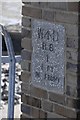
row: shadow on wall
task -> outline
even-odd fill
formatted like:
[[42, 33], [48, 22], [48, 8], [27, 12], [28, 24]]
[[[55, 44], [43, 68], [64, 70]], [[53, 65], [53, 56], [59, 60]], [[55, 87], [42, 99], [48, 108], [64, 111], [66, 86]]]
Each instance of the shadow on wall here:
[[[9, 32], [12, 40], [14, 49], [15, 55], [17, 55], [21, 54], [21, 32]], [[2, 42], [2, 47], [3, 55], [7, 55], [7, 51], [6, 46], [4, 40], [4, 36]]]

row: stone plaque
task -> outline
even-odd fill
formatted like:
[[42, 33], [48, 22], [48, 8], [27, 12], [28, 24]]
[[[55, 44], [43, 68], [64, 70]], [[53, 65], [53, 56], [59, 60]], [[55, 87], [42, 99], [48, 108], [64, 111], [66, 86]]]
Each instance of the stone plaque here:
[[65, 42], [64, 39], [65, 31], [63, 26], [61, 25], [51, 23], [43, 21], [39, 21], [35, 20], [32, 23], [32, 44], [33, 48], [32, 59], [32, 82], [33, 84], [43, 88], [51, 91], [63, 93], [64, 85], [64, 56], [65, 58], [64, 51], [64, 46]]

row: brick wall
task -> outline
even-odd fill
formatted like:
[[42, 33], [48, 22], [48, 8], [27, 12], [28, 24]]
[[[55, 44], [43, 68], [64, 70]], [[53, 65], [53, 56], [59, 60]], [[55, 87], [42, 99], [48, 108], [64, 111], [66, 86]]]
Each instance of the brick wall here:
[[[80, 62], [79, 43], [79, 11], [78, 6], [79, 8], [79, 3], [64, 3], [66, 2], [60, 3], [43, 3], [45, 2], [39, 3], [41, 2], [34, 3], [26, 2], [26, 0], [22, 0], [23, 4], [22, 9], [22, 40], [21, 44], [23, 49], [21, 53], [22, 57], [22, 61], [21, 64], [23, 71], [21, 76], [22, 82], [22, 91], [21, 102], [22, 100], [21, 111], [22, 113], [21, 118], [78, 118], [79, 120], [80, 116], [80, 82], [79, 78], [80, 68], [79, 60]], [[48, 21], [52, 23], [57, 23], [63, 25], [65, 29], [66, 34], [65, 41], [65, 50], [66, 58], [64, 58], [65, 60], [65, 78], [65, 85], [64, 94], [59, 94], [52, 92], [46, 90], [41, 88], [36, 87], [32, 84], [31, 71], [31, 63], [32, 47], [32, 43], [31, 39], [32, 35], [31, 29], [32, 31], [31, 24], [33, 19], [32, 18], [39, 20]]]

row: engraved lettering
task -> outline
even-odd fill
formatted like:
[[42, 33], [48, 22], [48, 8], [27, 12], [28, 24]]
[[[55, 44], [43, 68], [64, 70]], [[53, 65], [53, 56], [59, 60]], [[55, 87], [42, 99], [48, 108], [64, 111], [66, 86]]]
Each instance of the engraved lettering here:
[[43, 64], [41, 64], [41, 70], [43, 70]]
[[58, 84], [59, 82], [59, 78], [58, 77], [47, 74], [46, 73], [44, 78], [48, 80], [49, 81], [51, 81]]
[[39, 39], [43, 39], [43, 29], [39, 28], [38, 29], [38, 37]]
[[63, 26], [62, 25], [52, 24], [54, 23], [49, 23], [45, 21], [40, 21], [34, 20], [33, 24], [32, 25], [32, 45], [33, 49], [32, 60], [32, 83], [40, 87], [45, 88], [48, 90], [51, 90], [57, 92], [63, 92], [64, 84], [64, 53], [65, 55], [64, 51], [65, 39], [64, 41], [65, 34], [65, 30]]
[[47, 69], [47, 71], [53, 72], [53, 68], [54, 70], [53, 66], [49, 66], [48, 64]]
[[53, 45], [54, 44], [50, 44], [49, 46], [49, 50], [52, 52], [54, 50]]
[[35, 77], [39, 78], [40, 76], [40, 72], [35, 71], [37, 72], [35, 72]]
[[48, 38], [46, 39], [49, 40], [51, 36], [50, 31], [48, 31], [44, 34], [44, 38]]
[[42, 44], [42, 48], [43, 50], [47, 50], [46, 47], [46, 43], [44, 41]]
[[46, 40], [52, 39], [54, 42], [56, 40], [57, 42], [58, 38], [58, 32], [57, 32], [53, 30], [51, 34], [51, 31], [49, 30], [45, 31], [45, 29], [39, 28], [38, 29], [38, 38], [41, 39], [48, 39]]

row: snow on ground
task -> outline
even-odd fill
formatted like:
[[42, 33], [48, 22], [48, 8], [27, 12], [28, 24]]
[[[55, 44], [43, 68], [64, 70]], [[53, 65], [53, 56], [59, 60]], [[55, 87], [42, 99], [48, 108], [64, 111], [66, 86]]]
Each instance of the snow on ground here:
[[[8, 104], [7, 104], [3, 106], [1, 110], [0, 108], [0, 120], [3, 118], [7, 118], [7, 113], [8, 115], [7, 111], [8, 112], [7, 108], [8, 110]], [[21, 112], [20, 108], [20, 104], [18, 104], [14, 106], [15, 111], [14, 112], [14, 118], [20, 118]]]
[[[1, 120], [1, 118], [7, 118], [8, 109], [7, 111], [8, 105], [8, 94], [9, 80], [9, 65], [7, 62], [6, 64], [2, 64], [2, 68], [1, 81], [1, 94], [2, 98], [1, 103], [2, 107], [0, 108], [0, 120]], [[14, 107], [15, 105], [15, 110], [14, 114], [15, 118], [19, 118], [21, 113], [20, 107], [21, 101], [21, 65], [18, 63], [16, 63], [16, 67], [15, 78], [15, 103]]]

